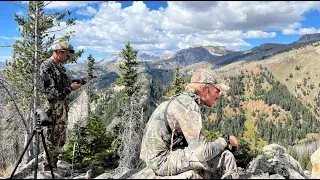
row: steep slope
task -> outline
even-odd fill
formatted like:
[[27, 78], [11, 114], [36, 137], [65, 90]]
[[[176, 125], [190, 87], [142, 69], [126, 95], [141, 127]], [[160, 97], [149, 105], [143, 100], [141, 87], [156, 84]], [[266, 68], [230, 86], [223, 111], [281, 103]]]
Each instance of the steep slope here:
[[118, 54], [114, 54], [107, 57], [103, 60], [96, 64], [99, 66], [112, 65], [114, 65], [120, 63], [122, 60], [123, 62], [123, 58], [122, 58], [120, 53], [116, 53]]
[[320, 76], [319, 70], [320, 66], [320, 58], [319, 60], [320, 52], [320, 42], [309, 45], [302, 48], [296, 49], [270, 58], [266, 60], [263, 64], [271, 70], [275, 76], [276, 79], [287, 86], [289, 91], [304, 102], [311, 108], [315, 110], [319, 114], [319, 110], [320, 104], [314, 100], [319, 98]]
[[[304, 47], [279, 54], [266, 59], [267, 60], [253, 62], [239, 61], [230, 64], [216, 69], [226, 74], [230, 74], [234, 76], [242, 71], [243, 74], [240, 82], [230, 79], [231, 84], [231, 88], [236, 89], [243, 88], [243, 92], [240, 96], [236, 94], [229, 94], [227, 98], [228, 105], [223, 108], [223, 114], [224, 120], [231, 118], [242, 112], [246, 117], [245, 123], [243, 125], [245, 128], [242, 135], [254, 146], [261, 146], [266, 144], [260, 138], [262, 137], [264, 141], [273, 142], [278, 142], [282, 131], [274, 130], [282, 126], [295, 133], [304, 134], [300, 136], [292, 135], [291, 140], [288, 135], [284, 140], [291, 141], [291, 145], [299, 142], [305, 138], [309, 133], [319, 133], [318, 129], [320, 121], [319, 117], [320, 107], [320, 94], [319, 90], [320, 84], [319, 75], [320, 62], [319, 58], [320, 52], [320, 43], [318, 42]], [[215, 120], [219, 115], [216, 113], [208, 114], [211, 120]], [[274, 129], [271, 134], [265, 134], [268, 128]], [[289, 127], [290, 119], [297, 121]], [[232, 97], [239, 96], [238, 101]], [[262, 131], [261, 127], [269, 127]], [[259, 129], [259, 123], [263, 124]], [[302, 108], [295, 109], [299, 106]], [[274, 82], [279, 81], [279, 84]]]
[[[189, 65], [204, 61], [218, 57], [218, 55], [212, 55], [207, 49], [214, 51], [212, 47], [195, 46], [196, 47], [192, 47], [185, 49], [183, 49], [174, 54], [171, 58], [162, 60], [159, 60], [151, 64], [151, 67], [154, 68], [170, 69], [178, 66], [183, 68]], [[222, 50], [218, 52], [224, 54]], [[225, 51], [225, 53], [229, 52], [230, 51]]]
[[142, 53], [144, 54], [139, 55], [140, 59], [144, 61], [148, 61], [161, 59], [159, 58], [161, 57], [145, 54], [147, 53]]
[[210, 62], [215, 65], [220, 67], [226, 65], [227, 65], [236, 61], [241, 61], [241, 60], [249, 62], [250, 61], [256, 61], [263, 60], [281, 53], [296, 49], [302, 48], [308, 45], [316, 44], [318, 40], [312, 40], [303, 42], [287, 44], [266, 43], [246, 51], [240, 51], [232, 52], [223, 56], [218, 57], [208, 60], [208, 62]]
[[315, 33], [313, 34], [306, 34], [302, 36], [299, 40], [294, 43], [297, 43], [312, 41], [319, 41], [320, 39], [320, 33]]
[[225, 46], [202, 46], [207, 50], [213, 55], [218, 56], [222, 56], [228, 54], [235, 51], [227, 49]]

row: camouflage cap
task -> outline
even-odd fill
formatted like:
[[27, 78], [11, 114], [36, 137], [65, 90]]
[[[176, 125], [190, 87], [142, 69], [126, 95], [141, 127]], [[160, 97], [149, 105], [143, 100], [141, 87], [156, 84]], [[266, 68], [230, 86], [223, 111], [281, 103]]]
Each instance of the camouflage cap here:
[[230, 87], [221, 82], [221, 78], [212, 70], [202, 68], [198, 70], [192, 75], [190, 83], [210, 84], [214, 85], [217, 88], [222, 91], [226, 91], [230, 89]]
[[74, 51], [73, 47], [69, 42], [65, 41], [61, 42], [60, 42], [56, 44], [55, 49], [56, 50], [60, 49], [63, 50], [67, 50], [71, 53], [74, 53]]

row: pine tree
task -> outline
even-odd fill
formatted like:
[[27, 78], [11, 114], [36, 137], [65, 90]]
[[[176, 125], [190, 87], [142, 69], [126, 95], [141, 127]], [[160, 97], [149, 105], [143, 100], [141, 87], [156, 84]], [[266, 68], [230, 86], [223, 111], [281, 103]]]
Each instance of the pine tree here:
[[184, 82], [182, 78], [179, 73], [179, 67], [177, 67], [176, 70], [174, 78], [172, 83], [171, 84], [172, 90], [169, 91], [165, 96], [166, 98], [170, 97], [174, 95], [182, 92], [184, 88]]
[[[27, 18], [19, 16], [15, 13], [15, 20], [19, 26], [19, 30], [23, 39], [19, 40], [16, 40], [13, 46], [13, 52], [12, 61], [7, 61], [6, 64], [7, 67], [4, 71], [5, 76], [13, 85], [17, 91], [18, 98], [14, 99], [18, 102], [18, 106], [25, 114], [29, 113], [31, 117], [35, 108], [42, 103], [38, 96], [43, 97], [39, 90], [39, 68], [41, 63], [52, 55], [52, 51], [50, 47], [59, 41], [64, 40], [69, 40], [74, 33], [74, 31], [70, 31], [64, 36], [60, 38], [56, 38], [55, 35], [49, 35], [50, 33], [64, 29], [64, 28], [53, 31], [51, 30], [57, 27], [58, 28], [63, 20], [66, 20], [66, 25], [67, 27], [75, 24], [75, 18], [67, 19], [66, 17], [72, 12], [64, 13], [57, 12], [52, 14], [46, 14], [44, 11], [45, 6], [49, 4], [44, 1], [29, 1], [27, 12]], [[28, 122], [28, 128], [33, 129], [36, 124], [35, 119], [32, 121]], [[82, 56], [83, 50], [77, 52], [72, 61], [76, 61], [76, 57]], [[25, 118], [29, 120], [34, 118]]]
[[137, 56], [138, 50], [133, 49], [129, 42], [125, 45], [125, 49], [122, 50], [121, 54], [124, 59], [124, 62], [119, 64], [119, 66], [122, 71], [120, 77], [116, 80], [116, 84], [120, 85], [124, 85], [124, 90], [123, 99], [125, 100], [132, 96], [132, 95], [137, 89], [136, 85], [138, 73], [137, 72], [137, 68], [140, 62], [137, 60]]
[[[108, 170], [115, 168], [118, 164], [117, 160], [119, 158], [116, 154], [117, 145], [113, 146], [112, 142], [114, 138], [111, 133], [106, 131], [105, 123], [103, 125], [102, 119], [98, 116], [93, 116], [88, 118], [85, 126], [76, 123], [72, 131], [72, 135], [69, 139], [66, 145], [66, 150], [62, 152], [62, 159], [63, 159], [71, 163], [73, 161], [75, 168], [80, 169], [86, 169], [84, 170], [92, 169], [93, 176], [100, 174]], [[76, 144], [75, 152], [73, 157], [74, 144]]]
[[91, 112], [90, 105], [91, 101], [92, 103], [93, 97], [93, 93], [92, 82], [91, 82], [94, 76], [93, 75], [93, 65], [95, 64], [95, 60], [90, 53], [89, 56], [87, 58], [88, 61], [87, 66], [88, 67], [87, 72], [87, 80], [88, 82], [87, 87], [88, 103], [87, 105], [88, 117], [90, 117]]

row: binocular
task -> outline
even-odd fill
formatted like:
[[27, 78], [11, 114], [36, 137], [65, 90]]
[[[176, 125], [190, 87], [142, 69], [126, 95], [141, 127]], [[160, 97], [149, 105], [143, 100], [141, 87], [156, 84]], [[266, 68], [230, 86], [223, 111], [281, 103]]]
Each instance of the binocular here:
[[83, 85], [87, 83], [87, 80], [84, 78], [80, 78], [82, 79], [76, 79], [72, 80], [72, 84], [73, 82], [77, 82], [79, 84]]
[[48, 126], [52, 124], [52, 120], [49, 118], [48, 117], [46, 113], [43, 108], [39, 107], [38, 107], [35, 112], [35, 115], [38, 121], [40, 122], [41, 126]]

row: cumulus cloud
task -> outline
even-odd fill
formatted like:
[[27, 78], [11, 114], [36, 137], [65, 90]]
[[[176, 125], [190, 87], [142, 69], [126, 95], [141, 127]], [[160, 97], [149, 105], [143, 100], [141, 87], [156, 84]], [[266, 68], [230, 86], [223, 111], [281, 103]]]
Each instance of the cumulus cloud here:
[[97, 12], [98, 11], [94, 8], [90, 6], [86, 6], [88, 7], [85, 7], [85, 9], [81, 9], [76, 12], [77, 14], [87, 16], [92, 16], [96, 14]]
[[[61, 9], [59, 10], [66, 9], [70, 9], [76, 7], [85, 7], [89, 4], [96, 3], [100, 1], [51, 1], [46, 7], [46, 9]], [[45, 1], [45, 4], [49, 2], [50, 1]]]
[[302, 25], [301, 23], [295, 23], [288, 25], [288, 27], [282, 30], [282, 33], [285, 35], [302, 35], [307, 34], [320, 33], [320, 27], [319, 29], [313, 28], [315, 27], [306, 28], [302, 28], [301, 29]]
[[243, 34], [243, 38], [247, 39], [250, 38], [254, 39], [261, 38], [271, 38], [276, 37], [276, 33], [274, 32], [269, 32], [271, 33], [260, 31], [249, 31]]
[[122, 50], [128, 41], [137, 49], [141, 52], [157, 55], [167, 52], [173, 52], [182, 48], [186, 48], [195, 44], [210, 45], [220, 45], [232, 49], [237, 50], [245, 46], [251, 46], [244, 39], [251, 39], [272, 38], [276, 37], [276, 31], [281, 31], [286, 35], [294, 33], [315, 32], [320, 31], [314, 28], [303, 28], [299, 22], [304, 20], [303, 14], [311, 9], [320, 10], [320, 2], [314, 1], [301, 2], [295, 1], [265, 1], [259, 2], [245, 1], [241, 2], [213, 1], [199, 2], [193, 1], [169, 1], [167, 7], [156, 10], [151, 10], [141, 1], [135, 1], [131, 6], [123, 8], [120, 2], [111, 1], [99, 3], [98, 9], [88, 6], [88, 2], [60, 2], [60, 7], [65, 7], [64, 3], [68, 3], [71, 6], [84, 6], [77, 11], [77, 14], [86, 15], [91, 18], [83, 20], [76, 20], [76, 25], [68, 30], [76, 30], [76, 35], [74, 40], [80, 48], [102, 52], [112, 53], [116, 53]]

